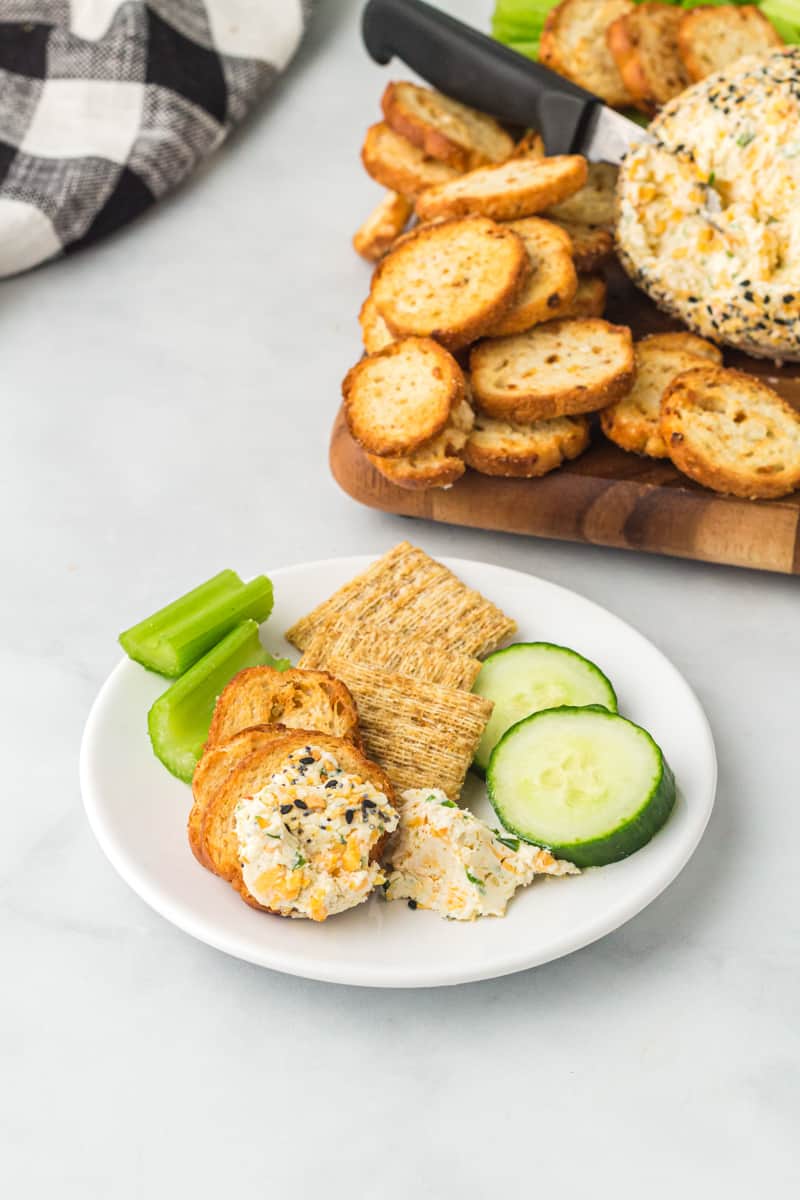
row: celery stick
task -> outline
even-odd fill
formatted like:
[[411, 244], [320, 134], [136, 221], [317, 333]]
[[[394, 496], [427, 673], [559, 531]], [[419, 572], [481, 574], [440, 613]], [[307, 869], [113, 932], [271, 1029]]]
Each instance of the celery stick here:
[[266, 657], [266, 664], [281, 672], [285, 671], [291, 668], [292, 666], [291, 660], [285, 657], [275, 656], [267, 652]]
[[261, 623], [269, 616], [273, 605], [272, 585], [265, 576], [260, 576], [245, 585], [233, 571], [224, 571], [120, 635], [120, 643], [129, 656], [151, 670], [170, 677], [180, 676], [242, 620], [251, 619]]
[[538, 59], [540, 45], [539, 41], [528, 41], [524, 42], [510, 41], [507, 44], [510, 48], [522, 56], [527, 57], [535, 61]]
[[800, 2], [796, 0], [766, 0], [758, 6], [760, 10], [772, 23], [781, 37], [789, 44], [797, 44], [800, 39]]
[[243, 668], [264, 664], [269, 657], [260, 644], [256, 620], [245, 620], [240, 623], [188, 670], [155, 701], [148, 714], [148, 730], [154, 753], [172, 774], [185, 781], [190, 781], [208, 734], [210, 723], [217, 697], [228, 682]]

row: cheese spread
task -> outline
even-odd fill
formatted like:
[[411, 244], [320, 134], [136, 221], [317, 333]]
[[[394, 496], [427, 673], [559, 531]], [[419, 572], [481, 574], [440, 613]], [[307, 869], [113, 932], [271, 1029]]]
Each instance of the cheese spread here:
[[398, 814], [385, 795], [369, 781], [341, 769], [334, 756], [312, 744], [290, 753], [281, 769], [273, 774], [268, 784], [252, 796], [242, 797], [235, 806], [234, 821], [244, 882], [251, 895], [266, 908], [286, 916], [320, 921], [362, 903], [385, 877], [373, 854], [378, 843], [398, 826]]
[[481, 916], [502, 916], [516, 889], [530, 883], [537, 874], [560, 875], [579, 873], [572, 864], [558, 860], [548, 851], [525, 843], [499, 830], [493, 830], [470, 812], [458, 806], [439, 789], [412, 789], [403, 792], [399, 800], [400, 822], [398, 830], [389, 840], [385, 856], [388, 875], [386, 898], [390, 900], [406, 899], [414, 907], [431, 909], [450, 919], [473, 920]]

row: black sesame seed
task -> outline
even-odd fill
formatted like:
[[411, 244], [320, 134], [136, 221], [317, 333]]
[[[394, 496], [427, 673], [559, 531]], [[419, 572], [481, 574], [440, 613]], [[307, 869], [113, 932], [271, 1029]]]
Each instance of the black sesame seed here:
[[417, 910], [417, 902], [411, 898], [408, 902], [409, 909], [413, 910]]
[[325, 783], [325, 789], [332, 789], [338, 787], [338, 780], [332, 779]]
[[375, 809], [377, 806], [375, 802], [369, 798], [365, 797], [362, 801], [362, 807], [365, 809]]
[[284, 815], [291, 811], [293, 806], [290, 802], [289, 804], [285, 804], [281, 805], [279, 809], [280, 813]]
[[754, 296], [753, 292], [748, 290], [749, 291], [745, 291], [744, 296], [745, 300], [749, 302], [754, 302]]
[[794, 302], [794, 294], [788, 293], [783, 296], [783, 302], [787, 304]]
[[354, 816], [354, 809], [347, 809], [345, 813], [345, 819], [348, 824], [352, 823]]
[[299, 799], [295, 801], [295, 806], [299, 809], [303, 810], [307, 810], [308, 806], [303, 800]]
[[309, 755], [304, 757], [299, 760], [300, 764], [306, 766], [313, 765], [315, 759]]

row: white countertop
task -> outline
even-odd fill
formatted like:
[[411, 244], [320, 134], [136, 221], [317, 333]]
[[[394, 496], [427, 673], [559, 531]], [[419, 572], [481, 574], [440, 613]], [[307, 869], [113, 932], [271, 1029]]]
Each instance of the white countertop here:
[[[2, 289], [4, 431], [2, 644], [5, 811], [0, 859], [3, 986], [0, 992], [0, 1162], [7, 1196], [74, 1200], [236, 1196], [413, 1200], [537, 1195], [542, 1190], [655, 1197], [790, 1194], [797, 1185], [800, 788], [797, 769], [798, 581], [773, 575], [409, 522], [359, 507], [336, 488], [325, 458], [341, 375], [360, 353], [356, 315], [369, 275], [348, 238], [378, 193], [357, 164], [364, 126], [376, 118], [385, 74], [368, 62], [357, 41], [355, 0], [324, 0], [299, 61], [257, 115], [196, 181], [137, 225], [90, 252], [8, 283]], [[103, 858], [82, 815], [77, 776], [77, 749], [88, 707], [119, 653], [114, 637], [122, 626], [222, 566], [261, 569], [337, 554], [379, 553], [407, 535], [433, 553], [479, 558], [540, 574], [608, 606], [651, 638], [683, 671], [708, 711], [720, 757], [720, 787], [712, 822], [694, 859], [666, 894], [617, 933], [566, 959], [514, 977], [447, 990], [390, 993], [314, 984], [245, 965], [191, 940], [143, 905]], [[485, 26], [489, 0], [449, 5]]]

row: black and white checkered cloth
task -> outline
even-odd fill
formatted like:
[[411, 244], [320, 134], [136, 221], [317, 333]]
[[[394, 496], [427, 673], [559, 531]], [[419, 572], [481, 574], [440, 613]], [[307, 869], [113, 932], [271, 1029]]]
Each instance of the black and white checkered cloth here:
[[0, 276], [11, 275], [93, 242], [133, 219], [174, 187], [220, 144], [232, 126], [242, 119], [292, 56], [302, 35], [308, 0], [72, 0], [0, 0]]

